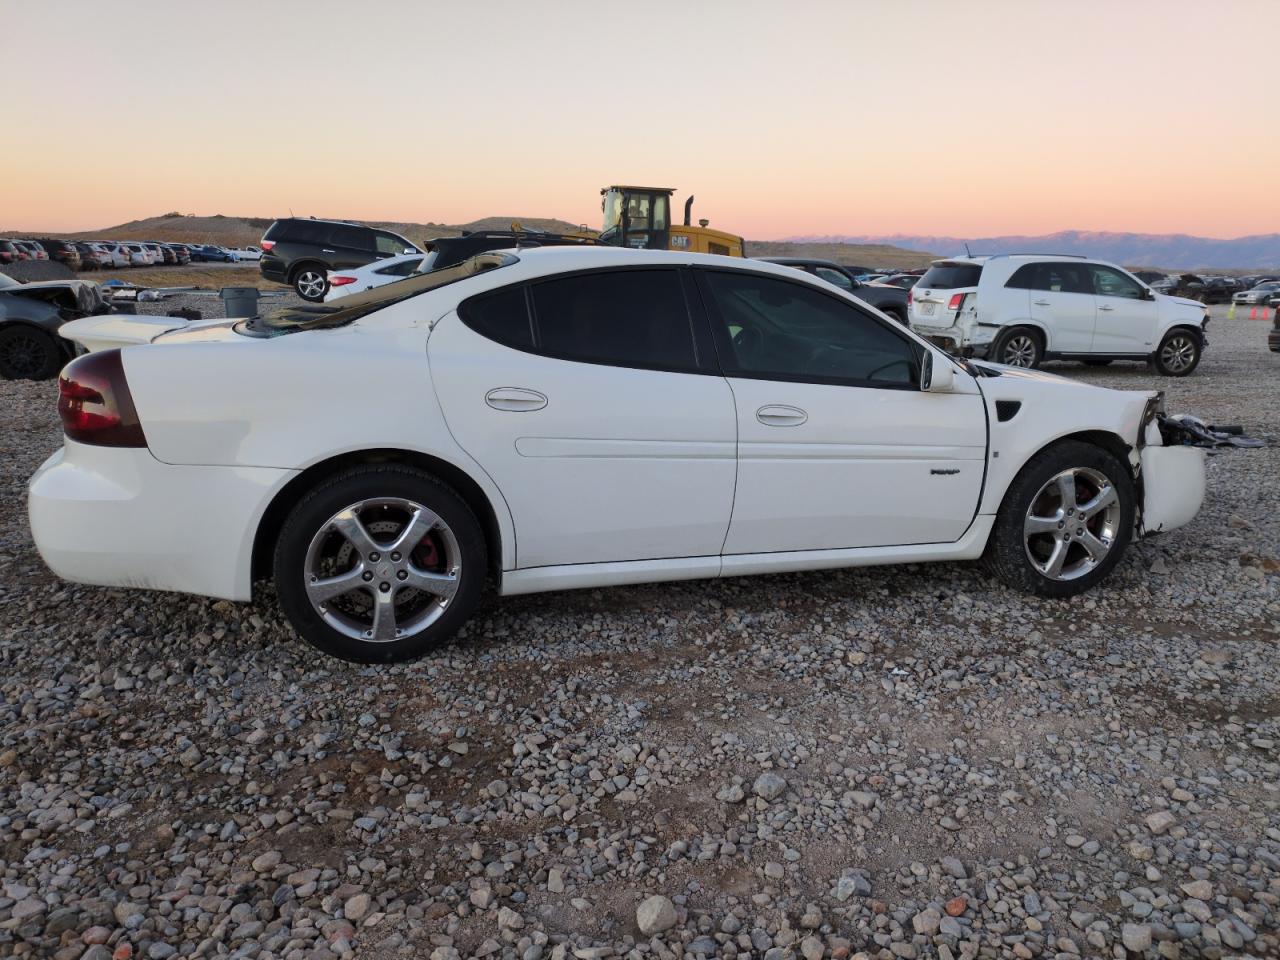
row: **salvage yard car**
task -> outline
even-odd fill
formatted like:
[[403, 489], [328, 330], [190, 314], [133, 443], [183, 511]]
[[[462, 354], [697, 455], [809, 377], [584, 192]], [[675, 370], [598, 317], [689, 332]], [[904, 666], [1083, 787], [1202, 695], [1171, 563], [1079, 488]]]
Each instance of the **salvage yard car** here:
[[1120, 267], [1080, 257], [1002, 254], [937, 260], [909, 293], [911, 329], [961, 355], [983, 357], [1011, 366], [1037, 368], [1044, 360], [1065, 359], [1100, 365], [1117, 360], [1150, 361], [1163, 376], [1188, 376], [1198, 365], [1206, 342], [1209, 313], [1202, 303], [1157, 293]]
[[300, 635], [328, 654], [363, 662], [413, 658], [450, 636], [472, 615], [491, 576], [503, 595], [581, 587], [980, 557], [1009, 585], [1049, 597], [1073, 597], [1108, 576], [1132, 538], [1178, 527], [1196, 515], [1205, 489], [1201, 450], [1162, 444], [1157, 393], [1100, 389], [1041, 373], [955, 360], [833, 285], [790, 268], [739, 258], [601, 247], [497, 251], [325, 305], [306, 304], [247, 320], [215, 322], [161, 334], [150, 343], [89, 353], [64, 369], [58, 405], [66, 440], [29, 481], [29, 516], [35, 543], [52, 571], [71, 581], [249, 600], [254, 580], [272, 574], [282, 609]]
[[0, 273], [0, 379], [51, 379], [74, 353], [72, 344], [58, 336], [59, 329], [65, 322], [108, 312], [108, 308], [96, 283], [73, 279], [22, 283]]

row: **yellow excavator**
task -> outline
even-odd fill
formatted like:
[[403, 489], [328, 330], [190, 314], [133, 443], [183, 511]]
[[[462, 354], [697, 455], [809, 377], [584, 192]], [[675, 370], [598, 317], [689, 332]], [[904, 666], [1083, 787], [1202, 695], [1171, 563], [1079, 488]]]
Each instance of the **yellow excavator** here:
[[705, 253], [744, 257], [744, 241], [742, 237], [722, 231], [710, 229], [706, 219], [699, 220], [696, 226], [691, 224], [691, 214], [694, 197], [690, 195], [684, 203], [683, 224], [673, 224], [671, 216], [672, 197], [676, 189], [627, 185], [613, 185], [601, 189], [603, 217], [603, 226], [598, 240], [608, 244], [638, 249], [654, 249]]

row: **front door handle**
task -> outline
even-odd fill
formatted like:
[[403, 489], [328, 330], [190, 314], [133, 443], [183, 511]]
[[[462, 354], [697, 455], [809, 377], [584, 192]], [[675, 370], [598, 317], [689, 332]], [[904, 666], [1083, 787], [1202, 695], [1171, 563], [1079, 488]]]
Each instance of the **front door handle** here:
[[1033, 300], [1033, 304], [1041, 306], [1050, 306], [1050, 301], [1046, 299]]
[[322, 251], [323, 253], [327, 253], [331, 254], [336, 252], [335, 250], [331, 249], [323, 248]]
[[1115, 308], [1109, 305], [1104, 304], [1098, 306], [1098, 310], [1105, 311], [1109, 312], [1114, 310]]
[[784, 427], [798, 426], [804, 424], [807, 420], [807, 413], [799, 408], [787, 405], [767, 405], [757, 409], [756, 418], [761, 424], [769, 426]]
[[524, 388], [504, 387], [490, 390], [485, 396], [486, 403], [493, 409], [512, 412], [529, 412], [539, 410], [547, 406], [548, 398], [539, 392]]

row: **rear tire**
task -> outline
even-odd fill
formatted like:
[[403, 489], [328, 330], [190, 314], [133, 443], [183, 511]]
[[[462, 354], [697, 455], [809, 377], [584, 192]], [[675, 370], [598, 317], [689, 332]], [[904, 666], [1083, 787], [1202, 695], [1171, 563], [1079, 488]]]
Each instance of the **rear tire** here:
[[305, 264], [296, 270], [291, 283], [297, 293], [301, 298], [310, 302], [319, 302], [323, 300], [329, 289], [326, 271], [321, 264]]
[[57, 375], [63, 364], [63, 355], [52, 335], [41, 329], [24, 324], [14, 324], [0, 331], [0, 378], [11, 380], [46, 380]]
[[1163, 338], [1153, 357], [1154, 366], [1161, 375], [1172, 377], [1181, 377], [1189, 375], [1197, 368], [1201, 358], [1202, 346], [1201, 339], [1192, 332], [1185, 329], [1173, 329]]
[[395, 662], [413, 659], [444, 643], [464, 624], [478, 605], [487, 573], [486, 545], [481, 527], [470, 507], [455, 491], [423, 471], [401, 465], [383, 464], [355, 467], [324, 481], [300, 499], [286, 520], [277, 542], [274, 561], [275, 586], [283, 612], [302, 638], [324, 653], [352, 662]]
[[1135, 517], [1135, 495], [1131, 473], [1126, 465], [1107, 450], [1079, 441], [1063, 441], [1035, 455], [1019, 472], [1006, 494], [982, 559], [988, 570], [1013, 588], [1047, 597], [1070, 597], [1086, 591], [1106, 577], [1119, 560], [1130, 539]]
[[1027, 327], [1013, 327], [1001, 333], [993, 345], [988, 357], [995, 362], [1011, 366], [1034, 369], [1039, 367], [1043, 358], [1043, 343], [1038, 332]]

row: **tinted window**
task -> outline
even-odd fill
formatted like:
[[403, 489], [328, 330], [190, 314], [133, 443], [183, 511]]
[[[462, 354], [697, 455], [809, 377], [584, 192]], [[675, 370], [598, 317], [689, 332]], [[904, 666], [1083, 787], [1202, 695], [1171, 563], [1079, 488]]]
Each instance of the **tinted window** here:
[[846, 290], [852, 289], [852, 285], [850, 279], [840, 272], [826, 267], [816, 267], [814, 272], [817, 276]]
[[1118, 297], [1132, 299], [1143, 299], [1143, 289], [1136, 281], [1114, 268], [1092, 264], [1089, 268], [1092, 274], [1095, 293], [1102, 296]]
[[522, 350], [531, 350], [534, 346], [530, 317], [527, 308], [525, 289], [522, 285], [507, 288], [469, 300], [459, 313], [466, 324], [480, 334], [494, 341]]
[[408, 276], [416, 270], [422, 262], [422, 258], [413, 258], [376, 270], [375, 272], [382, 275], [388, 275], [402, 277]]
[[634, 270], [630, 271], [586, 273], [535, 284], [532, 289], [539, 352], [571, 360], [686, 371], [697, 370], [691, 322], [678, 273], [673, 270]]
[[319, 244], [325, 240], [329, 230], [329, 224], [317, 221], [295, 220], [281, 224], [283, 231], [283, 238], [291, 242]]
[[931, 266], [921, 278], [917, 285], [927, 289], [951, 289], [977, 286], [982, 272], [982, 265], [945, 262]]
[[1027, 264], [1017, 270], [1007, 283], [1006, 287], [1052, 292], [1093, 294], [1093, 282], [1086, 265], [1075, 263], [1051, 262]]
[[708, 272], [707, 277], [732, 354], [732, 366], [738, 373], [811, 380], [906, 385], [918, 382], [918, 355], [914, 344], [853, 305], [808, 286], [745, 272]]
[[373, 251], [373, 235], [371, 231], [357, 226], [349, 225], [333, 225], [328, 236], [328, 243], [350, 249]]

